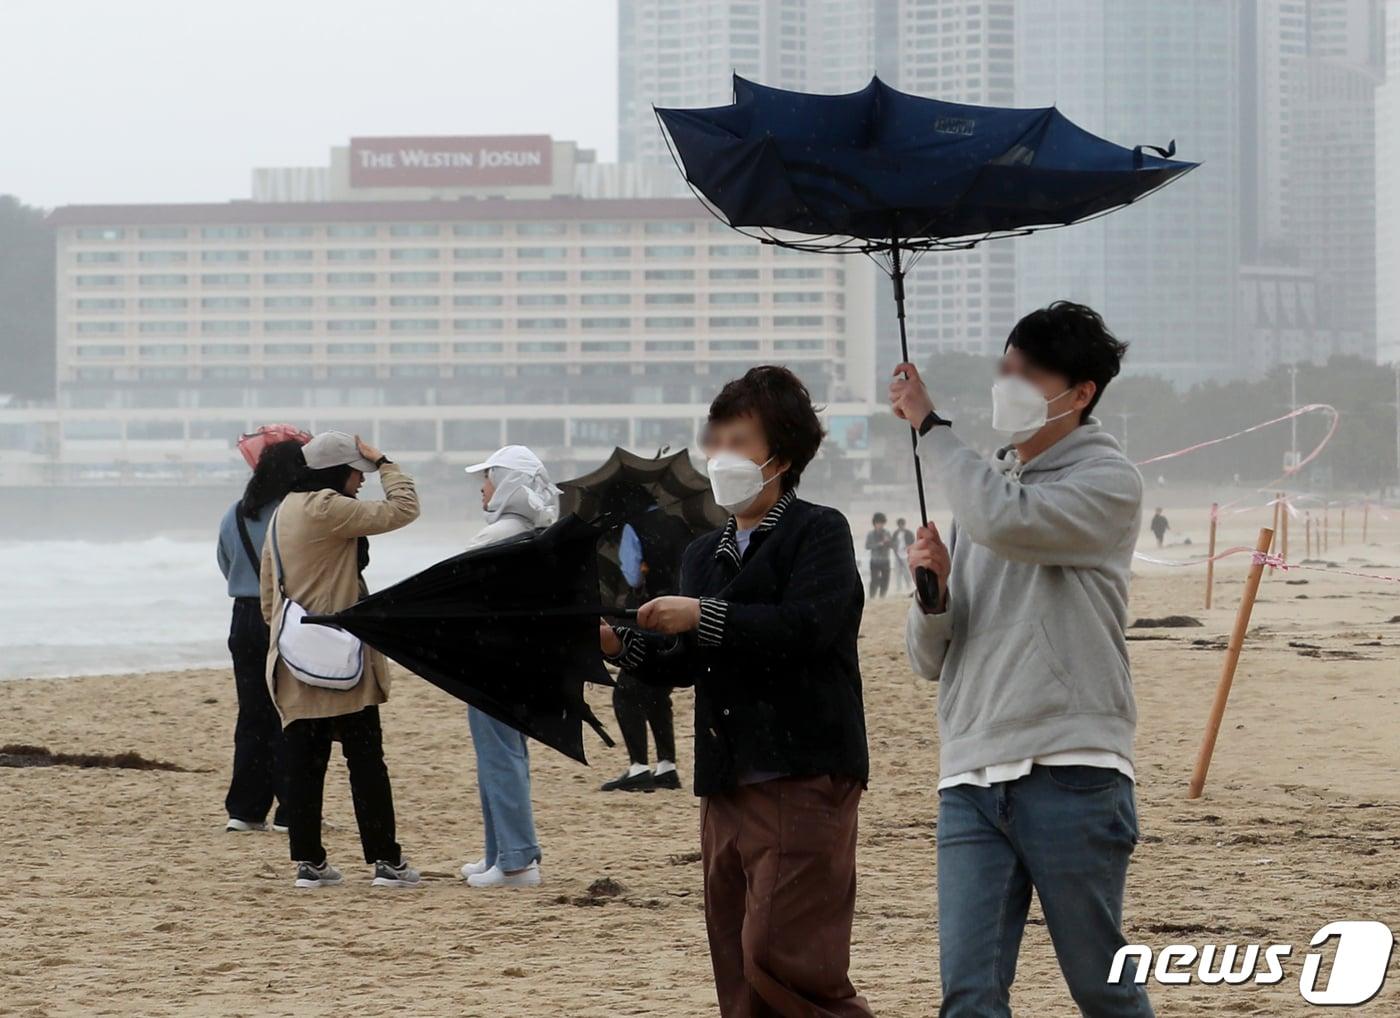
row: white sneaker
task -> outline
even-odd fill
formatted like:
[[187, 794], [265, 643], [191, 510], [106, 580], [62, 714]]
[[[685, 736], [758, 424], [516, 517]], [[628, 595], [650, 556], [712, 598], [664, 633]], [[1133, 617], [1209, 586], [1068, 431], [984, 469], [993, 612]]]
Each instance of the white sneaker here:
[[473, 876], [484, 874], [491, 868], [484, 858], [474, 862], [465, 863], [460, 869], [462, 879], [466, 880]]
[[503, 887], [535, 887], [540, 885], [542, 879], [539, 864], [535, 862], [525, 869], [512, 873], [503, 872], [498, 866], [494, 866], [482, 873], [467, 876], [468, 886], [480, 888]]
[[289, 829], [287, 825], [282, 824], [272, 823], [270, 826], [270, 830], [276, 833], [283, 834], [287, 834]]
[[270, 828], [266, 822], [249, 822], [231, 817], [226, 822], [225, 833], [267, 832]]
[[372, 882], [373, 887], [414, 888], [420, 887], [422, 883], [420, 873], [410, 866], [406, 860], [402, 860], [399, 864], [393, 865], [384, 861], [376, 862]]
[[340, 885], [343, 880], [342, 874], [327, 861], [319, 866], [306, 862], [299, 863], [295, 883], [296, 888], [311, 889]]

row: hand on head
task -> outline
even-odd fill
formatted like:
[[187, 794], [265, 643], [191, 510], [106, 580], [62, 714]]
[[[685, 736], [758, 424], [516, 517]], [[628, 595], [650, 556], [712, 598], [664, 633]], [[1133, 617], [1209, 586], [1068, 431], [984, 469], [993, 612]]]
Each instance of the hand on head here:
[[370, 462], [376, 462], [381, 458], [382, 454], [379, 450], [363, 440], [360, 436], [356, 435], [355, 440], [359, 455]]

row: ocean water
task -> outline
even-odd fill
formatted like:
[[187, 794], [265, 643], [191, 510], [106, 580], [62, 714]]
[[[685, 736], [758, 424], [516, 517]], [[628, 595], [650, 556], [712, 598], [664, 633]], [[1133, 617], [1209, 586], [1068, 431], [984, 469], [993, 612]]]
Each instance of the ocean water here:
[[[0, 541], [0, 678], [44, 677], [127, 673], [228, 665], [226, 644], [231, 603], [217, 565], [214, 541], [168, 535], [129, 541], [44, 540]], [[365, 580], [374, 591], [460, 551], [471, 534], [465, 523], [461, 528], [407, 529], [371, 539], [371, 562]]]

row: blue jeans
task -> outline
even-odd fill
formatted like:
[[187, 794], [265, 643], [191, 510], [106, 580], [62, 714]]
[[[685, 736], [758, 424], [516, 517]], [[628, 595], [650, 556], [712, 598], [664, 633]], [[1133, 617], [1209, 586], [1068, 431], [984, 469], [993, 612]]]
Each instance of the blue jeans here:
[[526, 737], [515, 729], [470, 706], [468, 718], [476, 755], [478, 783], [485, 830], [485, 862], [508, 872], [523, 869], [542, 858], [535, 831], [530, 793], [529, 753]]
[[1035, 767], [1024, 778], [987, 787], [957, 786], [941, 791], [937, 835], [940, 958], [942, 990], [941, 1018], [1010, 1016], [1010, 990], [1033, 887], [1038, 895], [1062, 973], [1082, 1014], [1090, 1018], [1151, 1018], [1153, 1012], [1144, 987], [1134, 984], [1130, 965], [1119, 983], [1106, 982], [1114, 955], [1125, 942], [1120, 929], [1126, 872], [1138, 835], [1133, 782], [1115, 770], [1086, 766]]

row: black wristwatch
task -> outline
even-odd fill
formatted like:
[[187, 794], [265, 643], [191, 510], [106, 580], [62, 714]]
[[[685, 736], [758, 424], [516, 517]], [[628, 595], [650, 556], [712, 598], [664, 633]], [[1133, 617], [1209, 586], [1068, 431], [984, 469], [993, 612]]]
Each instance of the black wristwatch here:
[[941, 417], [936, 411], [931, 410], [922, 421], [918, 428], [918, 432], [920, 436], [926, 435], [934, 426], [952, 426], [952, 420]]
[[375, 468], [381, 467], [385, 464], [392, 462], [386, 455], [382, 455], [374, 462]]

